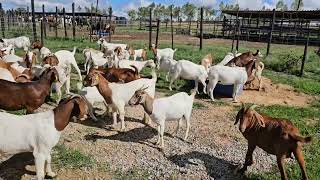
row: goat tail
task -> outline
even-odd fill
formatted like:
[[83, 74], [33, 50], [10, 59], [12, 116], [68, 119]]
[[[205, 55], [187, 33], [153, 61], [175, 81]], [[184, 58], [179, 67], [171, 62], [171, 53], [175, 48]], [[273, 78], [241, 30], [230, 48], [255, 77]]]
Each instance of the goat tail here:
[[305, 144], [310, 143], [312, 141], [312, 137], [308, 136], [309, 137], [303, 137], [299, 135], [289, 135], [295, 140], [301, 142]]
[[175, 52], [179, 49], [175, 48], [174, 51]]
[[259, 50], [258, 49], [254, 55], [253, 53], [253, 56], [257, 56], [259, 54]]
[[139, 72], [136, 66], [132, 65], [129, 65], [133, 68], [134, 68], [135, 75], [138, 76], [139, 74]]
[[190, 98], [191, 96], [194, 100], [194, 98], [197, 92], [196, 88], [192, 89], [191, 91]]
[[73, 57], [75, 55], [77, 47], [74, 47], [73, 52], [72, 50]]
[[265, 70], [264, 69], [265, 66], [263, 62], [259, 62], [260, 67], [261, 65], [261, 70]]

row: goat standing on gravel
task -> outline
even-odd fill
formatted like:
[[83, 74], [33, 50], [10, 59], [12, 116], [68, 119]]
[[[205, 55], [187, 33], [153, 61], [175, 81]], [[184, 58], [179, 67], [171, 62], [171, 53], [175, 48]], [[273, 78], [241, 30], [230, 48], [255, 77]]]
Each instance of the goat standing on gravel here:
[[194, 99], [196, 92], [195, 88], [192, 92], [190, 96], [186, 92], [181, 92], [168, 97], [161, 98], [155, 99], [148, 94], [148, 93], [144, 90], [148, 88], [144, 88], [136, 91], [132, 97], [129, 101], [129, 105], [137, 105], [141, 104], [144, 108], [145, 111], [158, 126], [158, 140], [156, 144], [160, 145], [160, 149], [164, 147], [164, 142], [163, 138], [164, 134], [165, 124], [166, 121], [178, 120], [178, 125], [176, 131], [176, 135], [179, 130], [182, 118], [184, 118], [186, 122], [187, 127], [186, 132], [184, 139], [185, 140], [187, 139], [190, 127], [190, 122]]
[[302, 137], [300, 134], [298, 129], [289, 121], [284, 119], [274, 118], [265, 115], [261, 115], [254, 110], [255, 104], [249, 108], [242, 107], [240, 111], [237, 113], [235, 126], [240, 120], [239, 129], [244, 136], [248, 141], [248, 148], [245, 160], [244, 166], [240, 170], [241, 173], [244, 173], [247, 169], [247, 167], [253, 164], [253, 158], [252, 156], [253, 152], [257, 146], [261, 148], [267, 152], [271, 154], [276, 155], [277, 159], [277, 163], [280, 171], [282, 180], [288, 180], [286, 173], [284, 169], [283, 162], [285, 158], [290, 158], [292, 153], [293, 153], [297, 160], [301, 168], [302, 174], [304, 180], [308, 179], [307, 176], [304, 159], [302, 151], [302, 144], [308, 143], [311, 141], [311, 137]]

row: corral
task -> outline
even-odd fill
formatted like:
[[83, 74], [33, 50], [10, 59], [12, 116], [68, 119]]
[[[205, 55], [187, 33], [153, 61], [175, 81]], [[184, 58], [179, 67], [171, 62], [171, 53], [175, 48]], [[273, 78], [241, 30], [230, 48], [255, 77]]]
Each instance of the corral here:
[[[275, 179], [280, 177], [276, 164], [276, 158], [259, 149], [254, 153], [255, 164], [251, 166], [245, 177], [233, 172], [239, 164], [243, 164], [247, 146], [247, 142], [240, 132], [238, 127], [234, 125], [236, 113], [240, 108], [242, 102], [248, 105], [255, 104], [259, 105], [258, 112], [275, 117], [288, 119], [301, 130], [302, 135], [315, 137], [313, 142], [304, 148], [307, 170], [310, 179], [318, 179], [320, 170], [318, 165], [320, 161], [318, 136], [320, 125], [320, 108], [319, 104], [320, 96], [319, 62], [320, 58], [316, 52], [319, 47], [309, 46], [303, 77], [298, 77], [300, 70], [302, 56], [304, 52], [304, 47], [295, 45], [277, 44], [272, 44], [270, 55], [261, 59], [267, 68], [263, 71], [263, 84], [260, 91], [252, 90], [245, 90], [240, 96], [237, 103], [233, 103], [230, 98], [218, 97], [213, 103], [208, 96], [202, 93], [196, 95], [192, 114], [190, 136], [186, 142], [183, 138], [185, 126], [179, 131], [178, 135], [173, 135], [177, 122], [167, 122], [165, 133], [165, 147], [161, 150], [154, 144], [157, 139], [156, 123], [145, 124], [142, 119], [144, 112], [141, 106], [126, 107], [125, 121], [127, 129], [120, 131], [112, 126], [112, 116], [104, 114], [104, 103], [99, 103], [95, 106], [99, 122], [95, 122], [90, 119], [80, 122], [71, 122], [63, 132], [58, 145], [54, 148], [52, 153], [53, 169], [57, 174], [58, 179], [222, 179]], [[183, 34], [174, 34], [174, 48], [178, 48], [173, 58], [177, 60], [186, 59], [198, 64], [205, 55], [211, 53], [214, 58], [213, 64], [219, 63], [230, 50], [233, 40], [216, 38], [212, 39], [203, 39], [203, 48], [199, 51], [199, 38]], [[56, 39], [54, 32], [47, 31], [47, 36], [43, 38], [44, 45], [53, 52], [63, 49], [72, 51], [73, 47], [77, 47], [75, 59], [85, 78], [83, 50], [87, 48], [100, 49], [94, 38], [90, 39], [88, 31], [77, 29], [76, 37], [65, 39], [61, 32]], [[35, 177], [35, 170], [32, 153], [23, 153], [11, 156], [0, 156], [0, 179], [29, 179]], [[149, 32], [139, 29], [139, 23], [134, 26], [118, 26], [111, 39], [111, 43], [127, 43], [135, 49], [145, 48], [149, 41]], [[182, 91], [189, 93], [194, 86], [193, 81], [178, 80], [178, 89], [168, 90], [169, 83], [165, 81], [165, 74], [161, 73], [156, 85], [156, 97], [165, 97]], [[151, 42], [156, 44], [155, 39], [158, 39], [159, 48], [171, 47], [171, 31], [166, 31], [165, 24], [161, 24], [158, 37], [154, 31], [151, 35]], [[264, 56], [267, 52], [265, 43], [253, 42], [240, 38], [238, 52], [256, 51], [258, 48]], [[290, 179], [301, 179], [300, 170], [298, 164], [292, 160], [287, 163], [288, 174]], [[6, 37], [12, 37], [26, 35], [32, 39], [31, 31], [23, 31], [13, 27], [5, 32]], [[54, 95], [36, 111], [41, 112], [52, 109], [58, 105], [54, 103], [56, 98]], [[78, 78], [74, 70], [71, 75], [71, 92], [77, 93]], [[150, 68], [142, 71], [141, 75], [146, 76], [150, 75]], [[148, 50], [147, 54], [150, 59], [154, 58], [152, 51]], [[24, 114], [23, 110], [9, 113]], [[15, 53], [23, 56], [23, 51], [19, 50]], [[72, 34], [71, 28], [66, 34]]]

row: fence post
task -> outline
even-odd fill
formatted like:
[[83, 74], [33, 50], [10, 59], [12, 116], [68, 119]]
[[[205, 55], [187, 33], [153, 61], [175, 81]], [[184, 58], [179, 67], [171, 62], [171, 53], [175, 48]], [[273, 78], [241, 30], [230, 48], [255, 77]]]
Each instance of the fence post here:
[[29, 16], [30, 16], [29, 11], [29, 6], [27, 6], [27, 18], [26, 16], [28, 31], [30, 26], [28, 25], [30, 25]]
[[200, 50], [202, 50], [203, 44], [203, 7], [201, 7], [200, 12]]
[[152, 44], [152, 9], [150, 6], [149, 14], [150, 12], [149, 17], [149, 50], [151, 50]]
[[1, 25], [2, 37], [4, 38], [5, 37], [5, 33], [4, 18], [4, 10], [2, 8], [2, 3], [0, 3], [0, 14], [1, 18], [0, 16]]
[[112, 18], [112, 8], [110, 5], [109, 12], [109, 24], [110, 28], [109, 33], [109, 44], [111, 41], [111, 36], [112, 36], [111, 32]]
[[35, 41], [37, 37], [36, 30], [35, 14], [34, 9], [34, 0], [31, 0], [31, 5], [32, 17], [33, 31], [33, 41]]
[[272, 39], [272, 33], [274, 28], [275, 18], [275, 12], [276, 12], [274, 8], [273, 11], [273, 15], [271, 24], [271, 28], [269, 34], [269, 38], [267, 46], [267, 51], [266, 56], [268, 56], [270, 51], [270, 46]]
[[55, 21], [55, 36], [57, 39], [58, 35], [58, 9], [56, 5]]
[[160, 25], [160, 19], [158, 19], [157, 22], [157, 26], [156, 39], [156, 44], [155, 44], [157, 48], [158, 46], [159, 35]]
[[304, 72], [304, 68], [305, 62], [307, 59], [308, 52], [309, 38], [310, 34], [310, 30], [308, 30], [307, 39], [305, 43], [305, 45], [303, 57], [301, 67], [300, 73], [300, 77], [302, 77]]
[[41, 42], [44, 46], [44, 27], [43, 18], [40, 22], [40, 28], [41, 32], [40, 33]]
[[67, 39], [67, 32], [66, 25], [65, 12], [65, 8], [63, 8], [63, 21], [64, 27], [65, 39]]
[[[239, 17], [238, 15], [239, 11], [238, 9], [236, 17], [236, 22], [235, 20], [236, 23], [233, 29], [233, 33], [232, 44], [231, 52], [233, 52], [234, 48], [234, 43], [237, 29], [235, 28], [237, 28], [237, 24]], [[230, 25], [231, 23], [231, 18], [230, 20]]]
[[7, 24], [8, 26], [7, 25], [8, 28], [6, 29], [10, 30], [10, 10], [7, 10], [6, 15], [7, 13]]
[[72, 19], [73, 33], [73, 40], [75, 40], [75, 3], [72, 3], [72, 13], [73, 19]]
[[226, 19], [226, 18], [224, 15], [223, 19], [223, 23], [222, 32], [222, 36], [224, 39], [225, 33]]
[[174, 48], [173, 45], [173, 8], [171, 8], [171, 42], [172, 50]]
[[42, 18], [43, 20], [42, 21], [43, 25], [42, 26], [44, 34], [45, 39], [47, 35], [46, 32], [46, 22], [45, 11], [45, 7], [43, 3], [42, 8]]
[[91, 43], [93, 30], [92, 27], [93, 22], [92, 17], [92, 7], [90, 10], [90, 26], [89, 39]]
[[239, 42], [241, 31], [241, 25], [240, 20], [238, 17], [237, 25], [238, 29], [237, 30], [237, 36], [236, 49], [237, 53], [239, 50]]

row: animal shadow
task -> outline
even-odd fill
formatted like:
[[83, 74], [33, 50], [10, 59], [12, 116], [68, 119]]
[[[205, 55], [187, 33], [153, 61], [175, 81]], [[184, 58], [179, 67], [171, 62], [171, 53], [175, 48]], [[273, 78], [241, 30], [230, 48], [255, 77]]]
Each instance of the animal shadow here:
[[214, 179], [219, 179], [217, 180], [226, 179], [244, 179], [244, 177], [242, 177], [238, 174], [234, 174], [233, 171], [236, 167], [236, 166], [232, 164], [232, 163], [222, 159], [215, 157], [211, 155], [196, 151], [192, 151], [185, 154], [178, 155], [174, 155], [166, 158], [169, 160], [180, 167], [185, 167], [189, 164], [190, 165], [198, 165], [197, 161], [193, 162], [194, 159], [202, 161], [204, 165], [206, 168], [207, 174]]
[[[25, 168], [28, 165], [34, 165], [34, 158], [32, 154], [33, 153], [27, 152], [29, 153], [22, 153], [14, 155], [7, 160], [1, 163], [0, 166], [0, 179], [9, 180], [20, 180], [22, 176], [23, 176], [26, 174], [34, 176], [37, 174], [35, 172], [29, 171]], [[46, 179], [50, 178], [51, 177], [46, 177]]]

